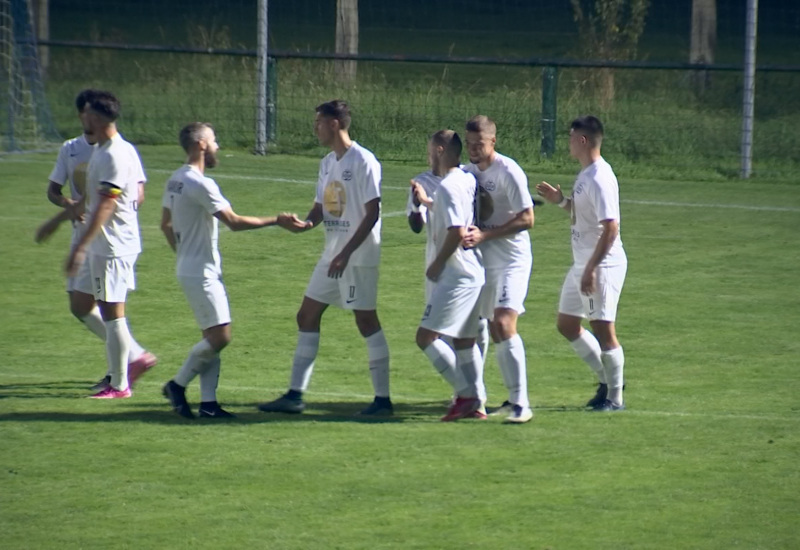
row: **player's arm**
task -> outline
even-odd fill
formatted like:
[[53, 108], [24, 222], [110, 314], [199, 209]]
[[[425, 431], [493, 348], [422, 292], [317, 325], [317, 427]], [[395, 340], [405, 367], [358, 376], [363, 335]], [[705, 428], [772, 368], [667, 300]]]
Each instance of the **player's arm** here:
[[239, 231], [248, 230], [277, 225], [279, 220], [277, 216], [266, 217], [246, 216], [241, 216], [237, 214], [230, 208], [226, 208], [217, 212], [213, 215], [233, 231]]
[[145, 200], [145, 183], [144, 181], [140, 181], [139, 183], [138, 181], [138, 189], [137, 204], [139, 207], [142, 205]]
[[304, 221], [295, 214], [287, 213], [281, 213], [278, 217], [277, 224], [291, 232], [297, 233], [306, 231], [315, 227], [322, 221], [323, 217], [322, 204], [315, 202], [313, 207], [308, 213]]
[[68, 276], [74, 276], [77, 272], [78, 268], [85, 259], [87, 247], [94, 239], [112, 216], [116, 208], [116, 202], [122, 191], [119, 187], [103, 181], [98, 192], [98, 204], [87, 224], [87, 230], [72, 250], [66, 264], [66, 271]]
[[466, 228], [462, 226], [453, 226], [448, 228], [447, 234], [440, 250], [436, 257], [428, 267], [426, 271], [426, 277], [432, 281], [437, 281], [443, 270], [448, 260], [461, 244], [467, 232]]
[[171, 209], [162, 206], [162, 212], [161, 229], [168, 243], [173, 251], [177, 251], [176, 247], [177, 241], [173, 229], [171, 214]]
[[419, 211], [420, 206], [424, 205], [429, 209], [432, 205], [433, 201], [428, 197], [423, 187], [417, 181], [412, 179], [410, 182], [411, 203], [413, 208], [411, 213], [408, 216], [408, 222], [411, 230], [416, 233], [420, 233], [425, 224], [424, 218]]
[[353, 235], [340, 252], [331, 262], [329, 268], [328, 277], [339, 278], [348, 264], [350, 256], [365, 240], [380, 217], [380, 196], [365, 203], [365, 214], [363, 219], [356, 230]]
[[528, 230], [534, 226], [534, 218], [533, 207], [528, 207], [517, 214], [507, 222], [497, 227], [482, 230], [472, 225], [465, 235], [463, 245], [467, 248], [472, 248], [485, 241], [496, 239]]
[[600, 264], [609, 252], [619, 233], [619, 222], [615, 219], [600, 220], [603, 230], [599, 238], [592, 256], [587, 263], [581, 280], [581, 291], [585, 294], [590, 294], [596, 290], [595, 275], [595, 270]]

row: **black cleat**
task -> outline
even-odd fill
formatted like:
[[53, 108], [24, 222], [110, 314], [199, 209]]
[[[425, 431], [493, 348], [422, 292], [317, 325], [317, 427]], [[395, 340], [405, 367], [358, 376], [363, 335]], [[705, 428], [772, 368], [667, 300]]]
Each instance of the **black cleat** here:
[[174, 380], [171, 380], [162, 387], [162, 393], [170, 402], [174, 411], [179, 415], [188, 419], [193, 419], [194, 416], [188, 403], [185, 396], [185, 388], [177, 384]]
[[597, 391], [594, 397], [587, 402], [585, 406], [596, 410], [600, 407], [604, 406], [607, 399], [608, 389], [607, 384], [603, 383], [599, 383]]
[[596, 407], [593, 410], [596, 412], [618, 412], [626, 410], [624, 403], [616, 404], [609, 400], [606, 400], [602, 406]]
[[272, 413], [276, 412], [292, 414], [297, 414], [302, 413], [305, 408], [305, 404], [302, 400], [302, 398], [294, 398], [290, 397], [288, 391], [287, 393], [275, 400], [258, 405], [258, 409], [263, 412], [268, 412]]
[[204, 418], [227, 419], [233, 419], [237, 416], [223, 409], [216, 403], [208, 405], [201, 403], [198, 413], [199, 417]]
[[374, 401], [367, 407], [358, 413], [363, 416], [393, 416], [393, 405], [388, 397], [375, 397]]

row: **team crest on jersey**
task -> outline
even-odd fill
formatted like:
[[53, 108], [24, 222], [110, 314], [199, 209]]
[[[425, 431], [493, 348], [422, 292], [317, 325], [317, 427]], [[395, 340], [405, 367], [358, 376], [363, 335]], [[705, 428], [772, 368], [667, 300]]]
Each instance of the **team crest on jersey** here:
[[325, 187], [323, 198], [323, 206], [325, 210], [333, 216], [338, 218], [342, 216], [345, 210], [347, 202], [346, 191], [344, 185], [338, 181], [332, 181]]
[[342, 179], [345, 181], [351, 181], [352, 179], [352, 172], [349, 170], [344, 170], [342, 174]]
[[490, 192], [494, 191], [496, 188], [496, 183], [491, 180], [486, 181], [481, 183], [481, 187], [487, 191]]

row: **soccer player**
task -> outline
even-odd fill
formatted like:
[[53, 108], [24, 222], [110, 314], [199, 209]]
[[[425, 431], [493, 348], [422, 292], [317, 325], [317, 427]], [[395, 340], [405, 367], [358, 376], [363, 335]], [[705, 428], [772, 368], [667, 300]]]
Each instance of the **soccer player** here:
[[526, 357], [523, 342], [517, 331], [517, 317], [525, 311], [524, 303], [527, 293], [532, 264], [531, 244], [528, 231], [534, 224], [533, 202], [527, 186], [527, 177], [516, 162], [496, 151], [496, 124], [489, 118], [479, 114], [466, 123], [466, 140], [470, 163], [464, 169], [474, 175], [479, 185], [478, 218], [477, 226], [471, 227], [463, 240], [466, 247], [480, 246], [486, 273], [486, 282], [481, 298], [481, 315], [489, 320], [489, 330], [496, 347], [496, 356], [505, 385], [509, 393], [508, 399], [492, 414], [507, 415], [506, 422], [525, 423], [532, 418], [527, 389]]
[[[87, 227], [84, 217], [86, 178], [87, 167], [97, 139], [90, 128], [85, 128], [81, 135], [67, 141], [62, 145], [55, 165], [50, 175], [47, 196], [49, 201], [63, 209], [60, 213], [43, 224], [36, 232], [36, 242], [45, 241], [64, 221], [71, 220], [73, 227], [71, 242], [71, 247], [77, 244]], [[79, 320], [94, 334], [104, 341], [106, 340], [106, 328], [92, 294], [77, 292], [77, 277], [68, 276], [66, 285], [71, 313]], [[157, 362], [156, 357], [142, 348], [135, 340], [131, 339], [128, 361], [129, 367], [128, 372], [132, 382]], [[88, 101], [96, 91], [88, 89], [79, 92], [75, 103], [80, 118]], [[111, 377], [107, 373], [104, 378], [90, 389], [95, 392], [105, 389]], [[143, 201], [145, 177], [143, 171], [138, 178], [139, 189], [138, 205]], [[70, 198], [64, 197], [63, 188], [69, 181]], [[91, 288], [91, 281], [83, 281], [82, 287]], [[85, 271], [82, 276], [89, 277], [89, 272]]]
[[[559, 186], [554, 187], [544, 181], [536, 186], [537, 192], [549, 202], [557, 204], [571, 214], [571, 225], [573, 264], [567, 274], [562, 287], [557, 320], [557, 329], [570, 343], [575, 352], [585, 361], [596, 374], [599, 382], [596, 394], [586, 405], [597, 411], [620, 411], [625, 409], [623, 397], [624, 381], [623, 376], [624, 354], [615, 332], [616, 311], [627, 270], [627, 259], [620, 237], [619, 185], [614, 171], [600, 154], [604, 131], [601, 121], [592, 115], [576, 118], [571, 124], [569, 142], [570, 154], [580, 162], [582, 169], [577, 176], [571, 196], [564, 195]], [[588, 318], [592, 331], [582, 329], [583, 318]]]
[[[86, 180], [86, 195], [88, 218], [85, 231], [72, 247], [65, 268], [68, 276], [77, 277], [74, 292], [85, 295], [76, 297], [84, 303], [96, 302], [105, 327], [106, 354], [108, 362], [108, 383], [103, 381], [91, 397], [107, 399], [131, 397], [130, 383], [135, 381], [136, 375], [128, 366], [133, 341], [125, 317], [125, 304], [128, 291], [135, 289], [134, 265], [141, 249], [137, 212], [143, 169], [136, 149], [119, 134], [115, 123], [120, 113], [120, 103], [114, 95], [105, 91], [97, 91], [89, 96], [80, 114], [85, 134], [97, 141], [88, 165]], [[148, 367], [144, 365], [140, 374]]]
[[163, 393], [170, 402], [175, 412], [186, 418], [195, 418], [185, 396], [186, 386], [199, 374], [201, 401], [198, 413], [200, 417], [229, 418], [235, 416], [219, 407], [216, 396], [221, 363], [220, 353], [231, 341], [231, 319], [226, 291], [222, 281], [221, 259], [218, 248], [218, 219], [234, 231], [254, 229], [278, 224], [278, 217], [262, 217], [240, 216], [235, 213], [214, 180], [204, 175], [207, 168], [214, 168], [218, 163], [217, 153], [219, 149], [214, 130], [210, 124], [195, 122], [184, 127], [179, 134], [179, 141], [188, 156], [186, 164], [174, 172], [169, 179], [163, 196], [161, 228], [168, 243], [177, 255], [177, 277], [189, 302], [202, 333], [202, 339], [194, 346], [177, 374], [163, 388]]
[[381, 165], [372, 153], [350, 138], [349, 131], [351, 116], [348, 104], [341, 100], [334, 100], [317, 106], [314, 128], [318, 141], [332, 151], [321, 160], [315, 201], [305, 220], [301, 220], [295, 215], [289, 231], [304, 232], [324, 223], [326, 234], [325, 248], [312, 274], [297, 316], [298, 339], [293, 361], [288, 392], [277, 399], [259, 406], [263, 412], [301, 413], [305, 407], [302, 397], [308, 386], [319, 347], [321, 317], [330, 304], [353, 311], [358, 330], [365, 339], [375, 397], [372, 403], [359, 413], [363, 415], [392, 415], [393, 408], [389, 395], [389, 349], [376, 311], [380, 244]]
[[[433, 246], [433, 257], [427, 264], [426, 277], [432, 284], [423, 316], [416, 335], [417, 344], [440, 374], [452, 384], [457, 397], [441, 421], [452, 421], [464, 418], [486, 419], [481, 396], [483, 361], [475, 340], [479, 330], [478, 303], [485, 277], [478, 250], [462, 248], [462, 241], [474, 219], [474, 204], [477, 185], [474, 177], [459, 168], [462, 143], [458, 134], [450, 130], [442, 130], [433, 135], [429, 143], [429, 155], [433, 172], [443, 176], [432, 201], [418, 188], [415, 193], [415, 199], [430, 209], [429, 239]], [[440, 338], [444, 335], [452, 338], [453, 348]]]

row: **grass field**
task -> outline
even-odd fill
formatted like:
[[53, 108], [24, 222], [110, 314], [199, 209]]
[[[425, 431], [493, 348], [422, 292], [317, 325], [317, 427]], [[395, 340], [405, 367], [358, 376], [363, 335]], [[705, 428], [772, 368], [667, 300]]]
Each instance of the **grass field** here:
[[[254, 406], [284, 391], [295, 340], [294, 316], [323, 240], [321, 231], [296, 236], [277, 229], [220, 235], [225, 275], [234, 318], [234, 342], [224, 352], [219, 399], [239, 416], [233, 423], [187, 422], [171, 413], [159, 389], [175, 372], [199, 334], [174, 276], [174, 259], [158, 229], [162, 182], [184, 159], [176, 146], [140, 148], [151, 183], [140, 216], [145, 249], [138, 263], [138, 290], [129, 297], [128, 317], [135, 338], [160, 357], [160, 364], [140, 382], [132, 400], [99, 402], [82, 398], [105, 368], [103, 347], [69, 314], [60, 270], [69, 244], [66, 227], [41, 247], [32, 243], [34, 227], [56, 210], [45, 199], [46, 180], [55, 155], [0, 156], [2, 214], [0, 320], [3, 364], [0, 373], [0, 546], [7, 549], [84, 548], [454, 549], [458, 548], [789, 549], [800, 547], [796, 516], [800, 507], [800, 385], [797, 368], [800, 346], [794, 332], [800, 323], [799, 257], [800, 187], [795, 183], [632, 180], [621, 172], [622, 236], [631, 262], [617, 322], [626, 357], [628, 412], [612, 415], [586, 413], [581, 406], [593, 393], [592, 376], [553, 327], [559, 289], [570, 260], [568, 219], [555, 206], [538, 209], [532, 235], [535, 259], [526, 312], [519, 325], [526, 346], [534, 421], [521, 427], [474, 421], [440, 424], [449, 392], [413, 342], [422, 307], [424, 238], [409, 231], [403, 213], [408, 179], [423, 166], [385, 163], [383, 249], [379, 310], [392, 353], [394, 419], [364, 422], [352, 417], [371, 397], [365, 346], [348, 314], [331, 309], [323, 319], [322, 340], [307, 413], [298, 417], [261, 414]], [[239, 214], [305, 213], [312, 201], [317, 160], [226, 151], [215, 177]], [[505, 396], [493, 356], [485, 371], [492, 406]], [[532, 183], [543, 179], [569, 187], [572, 177], [528, 172]], [[197, 402], [196, 384], [188, 395]]]

